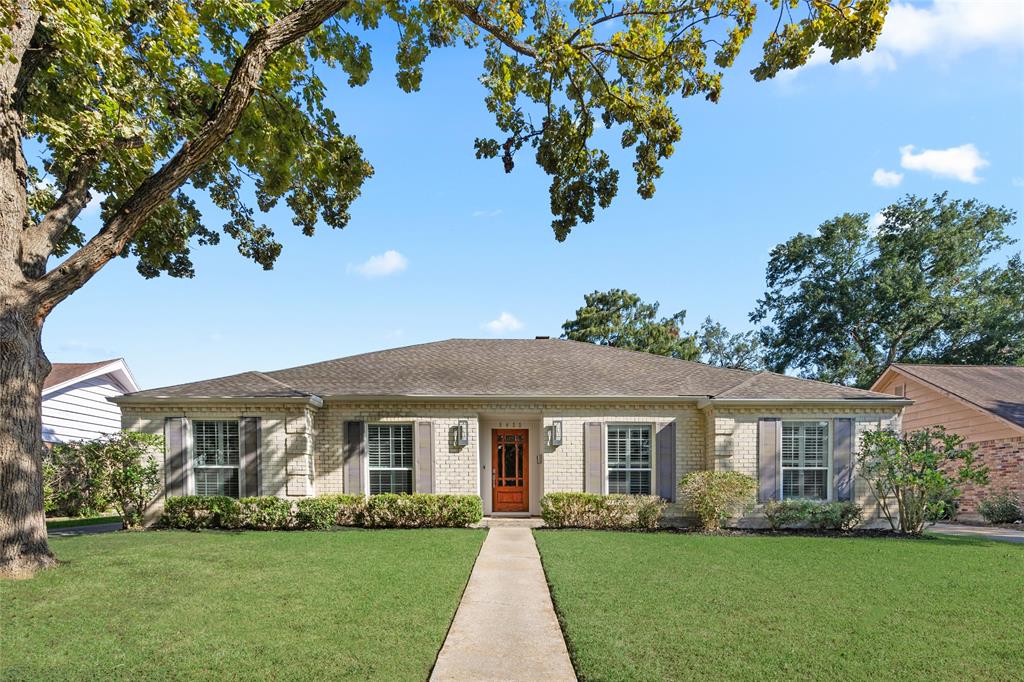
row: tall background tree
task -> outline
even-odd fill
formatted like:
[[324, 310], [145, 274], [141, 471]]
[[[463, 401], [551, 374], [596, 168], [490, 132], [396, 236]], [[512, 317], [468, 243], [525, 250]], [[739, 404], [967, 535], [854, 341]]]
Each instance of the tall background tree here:
[[762, 344], [758, 332], [754, 330], [732, 333], [722, 324], [707, 317], [694, 336], [700, 352], [700, 361], [717, 366], [756, 371], [760, 371], [764, 369]]
[[769, 322], [761, 333], [768, 367], [776, 372], [796, 368], [804, 377], [868, 387], [889, 363], [902, 361], [965, 364], [1016, 364], [1024, 361], [1024, 265], [1019, 254], [1000, 259], [999, 252], [1015, 241], [1005, 231], [1017, 220], [1014, 212], [972, 200], [952, 200], [942, 193], [930, 200], [909, 196], [882, 211], [883, 221], [875, 232], [869, 227], [867, 214], [844, 214], [822, 224], [815, 235], [799, 234], [772, 250], [766, 276], [767, 290], [750, 317], [753, 322]]
[[[260, 3], [219, 0], [0, 0], [0, 347], [2, 351], [0, 417], [0, 572], [11, 575], [51, 565], [42, 511], [39, 443], [40, 386], [50, 367], [39, 341], [46, 316], [115, 256], [133, 257], [142, 276], [192, 276], [191, 248], [231, 237], [242, 255], [269, 269], [281, 252], [281, 242], [258, 215], [285, 203], [299, 231], [310, 236], [318, 226], [345, 227], [349, 208], [372, 169], [325, 100], [328, 88], [365, 84], [371, 70], [371, 47], [363, 40], [384, 22], [398, 25], [397, 84], [406, 91], [419, 89], [426, 55], [435, 47], [482, 44], [483, 84], [499, 135], [475, 140], [478, 157], [498, 157], [508, 172], [525, 148], [549, 177], [554, 233], [559, 240], [615, 197], [620, 179], [608, 153], [591, 142], [599, 124], [618, 130], [622, 147], [633, 150], [637, 192], [648, 198], [682, 132], [673, 107], [686, 97], [720, 98], [723, 74], [752, 33], [758, 5], [770, 12], [761, 58], [752, 73], [759, 80], [804, 63], [816, 44], [837, 61], [872, 49], [883, 24], [887, 0], [763, 0], [663, 0], [548, 2], [521, 0], [266, 0]], [[85, 235], [76, 221], [93, 192], [103, 194], [101, 229]], [[196, 208], [195, 195], [204, 194], [230, 217], [218, 229]]]
[[693, 336], [682, 332], [686, 311], [680, 311], [667, 318], [658, 318], [659, 302], [645, 303], [638, 295], [622, 289], [612, 289], [604, 292], [596, 291], [585, 295], [585, 305], [577, 310], [574, 318], [563, 323], [563, 338], [690, 360], [696, 359], [700, 354]]

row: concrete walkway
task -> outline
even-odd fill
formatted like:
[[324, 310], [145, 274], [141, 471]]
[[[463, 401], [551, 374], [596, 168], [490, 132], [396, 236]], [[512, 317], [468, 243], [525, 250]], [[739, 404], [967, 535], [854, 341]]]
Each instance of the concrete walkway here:
[[576, 679], [555, 613], [531, 530], [524, 527], [491, 527], [488, 533], [451, 627], [432, 672], [431, 680], [483, 681], [502, 680], [546, 681], [568, 681]]
[[962, 524], [953, 524], [939, 523], [926, 529], [926, 530], [940, 534], [970, 537], [1014, 543], [1024, 543], [1024, 530], [1017, 530], [998, 527], [982, 526], [973, 526]]

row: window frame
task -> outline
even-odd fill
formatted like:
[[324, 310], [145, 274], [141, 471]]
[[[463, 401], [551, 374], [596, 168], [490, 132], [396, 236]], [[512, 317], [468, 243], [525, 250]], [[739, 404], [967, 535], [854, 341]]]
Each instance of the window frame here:
[[[237, 493], [233, 498], [240, 499], [245, 495], [242, 464], [243, 454], [242, 432], [240, 418], [205, 418], [203, 419], [189, 419], [189, 426], [191, 446], [188, 456], [189, 465], [188, 470], [188, 486], [191, 494], [196, 496], [210, 497], [209, 493], [201, 495], [197, 490], [196, 469], [235, 470]], [[237, 453], [236, 458], [236, 464], [209, 464], [197, 465], [196, 461], [198, 454], [197, 438], [198, 430], [196, 426], [200, 423], [209, 423], [227, 425], [234, 425], [236, 432]], [[216, 434], [218, 450], [226, 447], [227, 435], [224, 430], [218, 428]]]
[[[829, 502], [834, 500], [833, 477], [834, 457], [833, 453], [834, 423], [833, 419], [789, 419], [779, 421], [778, 490], [778, 499], [806, 499], [817, 502]], [[783, 446], [785, 435], [785, 426], [795, 424], [824, 426], [826, 430], [824, 438], [825, 454], [825, 467], [789, 466], [784, 465]], [[789, 496], [785, 497], [784, 473], [787, 470], [803, 471], [807, 470], [826, 471], [826, 495], [823, 499]]]
[[[654, 495], [657, 488], [656, 477], [657, 473], [656, 456], [657, 451], [656, 442], [656, 430], [654, 422], [606, 422], [603, 426], [603, 452], [605, 473], [603, 483], [604, 494]], [[649, 467], [615, 467], [615, 471], [649, 471], [649, 490], [644, 493], [610, 493], [610, 476], [613, 468], [609, 466], [609, 434], [612, 429], [624, 429], [640, 428], [647, 428], [649, 436]], [[627, 436], [627, 444], [626, 461], [629, 462], [628, 435]]]
[[[416, 490], [416, 435], [415, 422], [367, 422], [365, 426], [364, 441], [366, 445], [365, 488], [365, 495], [373, 496], [371, 476], [373, 471], [409, 471], [409, 489], [408, 494], [414, 494]], [[375, 467], [371, 465], [370, 446], [370, 430], [375, 427], [385, 427], [390, 429], [400, 427], [409, 429], [410, 440], [410, 467]], [[391, 459], [393, 463], [395, 453], [391, 453]]]

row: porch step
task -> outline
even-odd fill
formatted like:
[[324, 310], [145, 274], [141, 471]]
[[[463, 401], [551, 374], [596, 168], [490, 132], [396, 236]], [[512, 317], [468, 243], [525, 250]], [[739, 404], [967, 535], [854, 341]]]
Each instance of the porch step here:
[[544, 526], [544, 522], [540, 517], [518, 516], [486, 516], [478, 523], [473, 527], [486, 528], [538, 528]]

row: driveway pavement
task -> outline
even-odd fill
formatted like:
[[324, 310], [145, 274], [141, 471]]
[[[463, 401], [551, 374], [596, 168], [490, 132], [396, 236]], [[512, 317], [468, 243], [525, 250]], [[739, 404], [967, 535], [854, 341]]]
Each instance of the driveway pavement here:
[[434, 681], [491, 681], [495, 680], [552, 681], [576, 681], [575, 675], [552, 603], [536, 546], [530, 528], [499, 526], [489, 530], [450, 630], [438, 657], [430, 679]]
[[106, 533], [121, 530], [123, 524], [119, 521], [117, 522], [91, 525], [56, 529], [48, 530], [48, 537], [61, 537], [87, 535], [101, 533]]
[[1024, 530], [1018, 530], [995, 527], [939, 523], [927, 529], [932, 532], [948, 535], [972, 537], [1014, 543], [1024, 543]]

